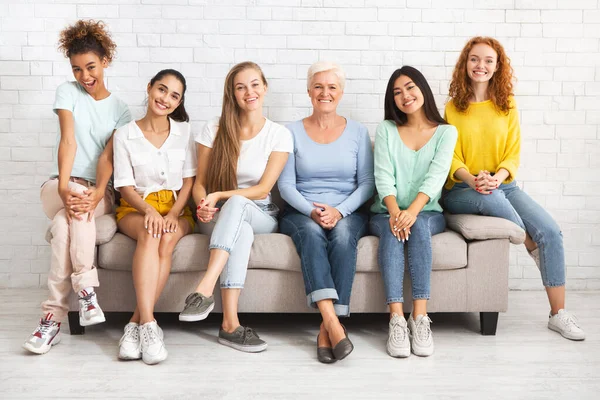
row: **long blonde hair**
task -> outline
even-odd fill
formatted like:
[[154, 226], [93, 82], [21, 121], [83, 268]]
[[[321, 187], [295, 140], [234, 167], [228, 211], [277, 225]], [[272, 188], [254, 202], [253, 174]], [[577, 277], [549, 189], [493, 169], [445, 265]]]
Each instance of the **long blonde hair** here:
[[239, 134], [241, 129], [240, 122], [240, 108], [235, 97], [235, 93], [234, 80], [237, 74], [246, 69], [253, 69], [260, 73], [263, 84], [267, 87], [267, 81], [261, 69], [256, 63], [247, 61], [235, 65], [229, 72], [225, 80], [222, 110], [216, 134], [211, 152], [207, 174], [207, 190], [211, 192], [233, 190], [237, 189], [237, 165], [240, 153], [240, 143]]

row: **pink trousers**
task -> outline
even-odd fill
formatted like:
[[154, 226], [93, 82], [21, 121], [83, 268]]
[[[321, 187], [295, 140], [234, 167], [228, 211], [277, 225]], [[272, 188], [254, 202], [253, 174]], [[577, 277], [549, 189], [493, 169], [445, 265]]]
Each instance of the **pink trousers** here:
[[[52, 319], [59, 322], [64, 320], [69, 309], [68, 304], [71, 288], [76, 292], [88, 287], [95, 287], [99, 286], [97, 271], [94, 264], [96, 233], [96, 226], [94, 217], [89, 223], [87, 213], [81, 215], [82, 220], [72, 219], [70, 226], [67, 220], [63, 202], [58, 193], [58, 179], [51, 179], [43, 184], [40, 195], [43, 209], [47, 217], [51, 219], [50, 229], [52, 234], [51, 244], [51, 260], [48, 280], [49, 298], [41, 304], [43, 315], [52, 314]], [[104, 199], [99, 202], [93, 216], [97, 217], [111, 212], [114, 201], [114, 194], [111, 188], [107, 188]], [[94, 185], [90, 182], [79, 178], [70, 178], [69, 189], [81, 193]]]

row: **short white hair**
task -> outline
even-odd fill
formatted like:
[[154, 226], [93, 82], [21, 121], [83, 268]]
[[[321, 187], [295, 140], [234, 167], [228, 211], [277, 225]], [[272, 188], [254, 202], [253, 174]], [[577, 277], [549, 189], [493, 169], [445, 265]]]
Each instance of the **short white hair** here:
[[341, 67], [337, 64], [332, 62], [323, 61], [319, 61], [311, 65], [308, 70], [307, 75], [307, 87], [309, 90], [314, 75], [318, 73], [327, 71], [331, 71], [337, 76], [341, 89], [344, 90], [346, 77], [345, 73]]

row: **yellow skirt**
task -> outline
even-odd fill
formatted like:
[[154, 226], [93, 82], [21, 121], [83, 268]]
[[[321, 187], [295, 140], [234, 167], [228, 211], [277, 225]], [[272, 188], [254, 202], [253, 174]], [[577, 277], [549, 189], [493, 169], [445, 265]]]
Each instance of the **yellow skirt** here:
[[[161, 214], [160, 215], [165, 216], [172, 208], [175, 203], [175, 198], [172, 190], [162, 190], [160, 191], [149, 194], [144, 201], [150, 205]], [[116, 218], [118, 223], [125, 215], [136, 212], [140, 213], [136, 208], [132, 207], [125, 199], [121, 198], [120, 203], [116, 210]], [[192, 231], [193, 231], [195, 224], [190, 208], [186, 205], [183, 210], [182, 214], [179, 216], [186, 219], [189, 223]]]

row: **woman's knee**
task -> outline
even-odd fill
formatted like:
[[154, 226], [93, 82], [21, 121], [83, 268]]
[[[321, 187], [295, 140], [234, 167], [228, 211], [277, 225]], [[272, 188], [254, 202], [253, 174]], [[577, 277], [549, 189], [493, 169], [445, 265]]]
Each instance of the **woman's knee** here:
[[250, 200], [243, 196], [239, 195], [235, 195], [231, 197], [223, 204], [221, 212], [222, 211], [223, 212], [229, 209], [235, 209], [243, 207], [250, 202]]
[[158, 249], [160, 257], [171, 257], [175, 247], [179, 240], [179, 236], [172, 233], [162, 234], [160, 241], [159, 247]]

